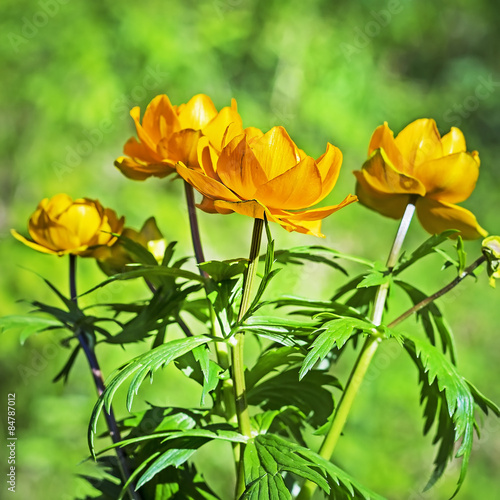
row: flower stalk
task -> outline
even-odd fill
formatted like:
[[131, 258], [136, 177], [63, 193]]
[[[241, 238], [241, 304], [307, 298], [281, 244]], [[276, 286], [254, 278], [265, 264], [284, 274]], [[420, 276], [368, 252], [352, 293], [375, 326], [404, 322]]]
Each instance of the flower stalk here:
[[[194, 197], [194, 191], [192, 185], [184, 181], [186, 200], [191, 233], [192, 242], [197, 264], [199, 265], [205, 261], [201, 240], [195, 204]], [[201, 269], [199, 269], [200, 275], [203, 277], [208, 277], [207, 273]]]
[[[231, 350], [232, 377], [234, 386], [234, 394], [237, 419], [240, 433], [249, 438], [252, 436], [251, 431], [251, 426], [246, 395], [246, 390], [244, 370], [244, 332], [238, 331], [234, 336], [234, 340]], [[250, 251], [248, 268], [245, 274], [243, 286], [243, 293], [238, 316], [238, 322], [241, 321], [249, 309], [251, 302], [253, 282], [256, 274], [259, 257], [264, 221], [265, 220], [255, 218]], [[244, 447], [243, 444], [239, 450], [239, 461], [237, 469], [236, 498], [239, 498], [245, 489], [243, 459]]]
[[[332, 424], [318, 452], [321, 457], [330, 461], [346, 422], [354, 401], [358, 393], [371, 362], [382, 340], [380, 336], [374, 334], [367, 337], [350, 375], [346, 386], [335, 412]], [[391, 273], [397, 261], [403, 243], [415, 211], [416, 197], [411, 197], [402, 218], [387, 261], [388, 272]], [[386, 300], [389, 288], [389, 281], [378, 287], [371, 316], [372, 323], [377, 326], [381, 325]], [[310, 500], [317, 488], [317, 483], [307, 480], [302, 487], [296, 500]]]
[[[76, 333], [79, 342], [84, 352], [90, 367], [96, 389], [99, 397], [101, 396], [105, 389], [104, 379], [93, 347], [88, 341], [87, 335], [81, 329], [77, 329]], [[112, 407], [109, 413], [104, 411], [105, 418], [112, 442], [115, 444], [121, 441], [120, 433]], [[70, 254], [69, 274], [70, 296], [71, 300], [76, 304], [77, 300], [76, 275], [76, 255]], [[118, 459], [118, 463], [122, 477], [125, 484], [130, 478], [130, 472], [124, 451], [120, 447], [116, 447], [115, 451]], [[133, 484], [129, 484], [127, 490], [130, 500], [140, 500], [140, 496], [135, 492], [135, 488]]]

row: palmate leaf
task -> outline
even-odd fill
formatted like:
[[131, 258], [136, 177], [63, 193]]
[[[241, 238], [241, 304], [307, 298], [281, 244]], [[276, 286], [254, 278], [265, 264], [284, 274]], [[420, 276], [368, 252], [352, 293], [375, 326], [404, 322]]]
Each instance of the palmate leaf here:
[[304, 447], [290, 442], [276, 435], [266, 434], [258, 436], [248, 443], [245, 449], [244, 459], [246, 488], [240, 500], [288, 500], [292, 498], [290, 493], [286, 487], [283, 478], [283, 473], [290, 473], [302, 478], [314, 481], [327, 494], [331, 495], [331, 499], [378, 500], [384, 499], [368, 490], [346, 473], [317, 454]]
[[0, 334], [5, 332], [16, 331], [20, 331], [20, 343], [24, 344], [27, 338], [32, 335], [38, 333], [51, 329], [62, 328], [66, 328], [60, 321], [56, 319], [31, 315], [11, 315], [9, 316], [0, 317]]
[[131, 266], [129, 271], [112, 276], [98, 285], [88, 290], [80, 295], [83, 296], [89, 294], [113, 282], [118, 281], [129, 280], [138, 277], [149, 279], [157, 277], [159, 278], [166, 277], [179, 278], [204, 283], [206, 279], [197, 274], [186, 270], [173, 267], [146, 265], [142, 265], [138, 266]]
[[[436, 330], [441, 342], [441, 348], [444, 353], [448, 352], [452, 363], [456, 365], [456, 348], [453, 334], [451, 329], [435, 302], [429, 303], [429, 305], [417, 312], [417, 318], [421, 320], [424, 330], [432, 345], [436, 345]], [[414, 305], [418, 304], [428, 296], [418, 289], [408, 283], [399, 280], [395, 280], [395, 284], [405, 291]]]
[[124, 367], [120, 369], [107, 385], [106, 389], [100, 397], [94, 408], [89, 425], [88, 439], [89, 443], [89, 447], [94, 457], [94, 452], [93, 437], [96, 431], [97, 421], [103, 408], [109, 413], [113, 397], [118, 389], [130, 376], [134, 375], [127, 392], [127, 407], [130, 412], [133, 399], [144, 379], [162, 367], [166, 366], [177, 358], [190, 351], [196, 347], [211, 341], [209, 337], [201, 336], [197, 336], [170, 341], [157, 347], [150, 351], [135, 358]]
[[247, 398], [250, 405], [258, 406], [264, 410], [279, 410], [283, 407], [293, 405], [305, 414], [306, 418], [314, 428], [323, 425], [333, 411], [334, 406], [332, 392], [328, 389], [333, 387], [342, 388], [337, 378], [329, 374], [324, 370], [314, 370], [308, 373], [302, 380], [298, 379], [297, 373], [299, 364], [260, 381], [257, 384], [248, 389]]
[[372, 334], [376, 328], [372, 323], [355, 318], [340, 318], [325, 322], [317, 332], [321, 332], [317, 337], [311, 346], [310, 351], [304, 360], [299, 374], [300, 380], [309, 372], [318, 361], [324, 359], [333, 348], [341, 349], [348, 340], [360, 331]]
[[432, 253], [436, 252], [437, 247], [447, 240], [453, 235], [458, 233], [458, 231], [454, 229], [449, 229], [437, 235], [434, 235], [429, 238], [421, 245], [409, 256], [402, 254], [397, 265], [393, 268], [393, 275], [397, 275], [409, 267], [422, 258]]
[[[457, 494], [465, 478], [473, 443], [473, 432], [476, 425], [475, 414], [475, 402], [486, 414], [489, 408], [498, 416], [500, 411], [495, 405], [481, 394], [458, 373], [454, 365], [435, 347], [429, 343], [408, 334], [404, 334], [404, 347], [416, 365], [419, 372], [419, 377], [422, 384], [421, 402], [424, 406], [424, 435], [436, 422], [436, 432], [433, 443], [438, 444], [438, 451], [434, 462], [435, 467], [426, 489], [431, 487], [443, 473], [447, 464], [453, 457], [462, 459], [461, 471], [454, 496]], [[455, 443], [461, 442], [456, 454], [454, 454]]]
[[[288, 250], [282, 250], [276, 251], [276, 260], [281, 263], [288, 264], [288, 263], [301, 265], [305, 261], [309, 261], [323, 263], [339, 270], [345, 274], [347, 274], [345, 270], [337, 263], [336, 264], [335, 259], [342, 259], [362, 264], [368, 267], [373, 267], [373, 263], [367, 259], [343, 253], [330, 248], [318, 245], [306, 246], [294, 247]], [[330, 258], [322, 256], [321, 254], [326, 253]]]

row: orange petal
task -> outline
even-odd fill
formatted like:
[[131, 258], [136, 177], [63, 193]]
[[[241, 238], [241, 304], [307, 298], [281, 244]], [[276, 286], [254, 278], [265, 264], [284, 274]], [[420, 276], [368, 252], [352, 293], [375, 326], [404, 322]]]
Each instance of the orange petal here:
[[371, 156], [376, 149], [382, 148], [393, 165], [402, 172], [403, 164], [403, 159], [394, 138], [394, 133], [388, 126], [387, 122], [384, 122], [384, 124], [378, 127], [374, 132], [371, 138], [368, 151], [368, 155]]
[[466, 151], [466, 146], [465, 139], [462, 132], [456, 127], [452, 127], [449, 133], [444, 135], [441, 140], [442, 145], [442, 149], [443, 155], [447, 155]]
[[133, 119], [136, 127], [136, 132], [140, 142], [144, 144], [148, 148], [153, 151], [157, 150], [156, 149], [156, 144], [153, 140], [149, 134], [142, 126], [140, 120], [140, 108], [137, 106], [130, 111], [130, 115]]
[[139, 163], [131, 158], [121, 156], [113, 164], [127, 177], [134, 180], [144, 180], [151, 176], [162, 178], [167, 176], [175, 172], [175, 169], [167, 163], [161, 163], [147, 164]]
[[375, 189], [368, 184], [360, 171], [355, 171], [354, 173], [358, 181], [356, 187], [356, 194], [361, 204], [386, 216], [395, 219], [400, 219], [403, 215], [410, 198], [409, 195], [401, 194], [389, 194], [381, 192]]
[[460, 153], [452, 154], [435, 160], [423, 163], [415, 167], [414, 174], [424, 185], [427, 191], [426, 196], [438, 200], [451, 203], [457, 203], [463, 201], [469, 197], [474, 189], [479, 175], [479, 166], [472, 155], [468, 153], [462, 152]]
[[235, 138], [222, 150], [217, 163], [217, 173], [221, 180], [227, 187], [233, 191], [242, 199], [254, 199], [257, 188], [267, 181], [266, 174], [254, 154], [254, 150], [248, 144], [244, 135]]
[[427, 198], [421, 198], [417, 201], [416, 208], [418, 217], [425, 230], [432, 234], [438, 234], [448, 229], [456, 229], [460, 231], [460, 235], [465, 239], [476, 239], [481, 237], [485, 237], [488, 233], [479, 225], [475, 216], [469, 211], [459, 206], [450, 203], [442, 202]]
[[125, 155], [135, 159], [140, 162], [147, 163], [158, 163], [162, 161], [162, 157], [157, 151], [157, 144], [154, 145], [154, 149], [152, 149], [148, 146], [142, 143], [137, 141], [133, 136], [126, 143], [123, 150]]
[[208, 137], [209, 141], [220, 151], [223, 146], [223, 140], [227, 129], [231, 124], [234, 131], [234, 136], [242, 134], [243, 132], [242, 120], [235, 107], [224, 107], [203, 129], [203, 134]]
[[311, 221], [323, 219], [335, 212], [358, 200], [357, 196], [349, 194], [342, 202], [336, 205], [332, 205], [330, 206], [293, 212], [270, 210], [273, 215], [285, 218], [289, 221]]
[[211, 178], [199, 171], [187, 168], [186, 166], [179, 162], [176, 167], [178, 173], [183, 179], [189, 183], [205, 196], [214, 200], [220, 200], [218, 199], [237, 202], [241, 200], [236, 195], [223, 184], [216, 180]]
[[421, 182], [416, 178], [397, 171], [388, 158], [384, 150], [376, 150], [370, 158], [365, 163], [361, 171], [354, 172], [360, 183], [362, 177], [365, 184], [367, 184], [378, 192], [389, 194], [414, 194], [425, 195], [425, 188]]
[[302, 159], [298, 149], [283, 127], [274, 127], [261, 137], [253, 141], [251, 145], [254, 154], [266, 175], [267, 179], [270, 180], [280, 175], [295, 165]]
[[168, 138], [161, 140], [158, 145], [158, 151], [163, 158], [167, 159], [170, 163], [175, 164], [180, 161], [186, 165], [193, 168], [199, 167], [198, 160], [198, 152], [197, 150], [198, 142], [201, 136], [201, 131], [189, 129], [186, 129], [173, 134]]
[[207, 96], [203, 94], [198, 94], [190, 99], [187, 103], [178, 107], [178, 118], [181, 129], [190, 128], [188, 129], [200, 130], [208, 124], [213, 119], [217, 116], [217, 111], [211, 99]]
[[147, 133], [153, 144], [157, 144], [161, 139], [168, 136], [178, 130], [180, 127], [177, 116], [168, 96], [163, 94], [155, 97], [149, 104], [144, 114], [142, 122], [142, 127], [146, 133]]
[[52, 254], [56, 255], [59, 253], [57, 251], [53, 250], [28, 239], [23, 236], [13, 229], [10, 230], [10, 231], [13, 237], [27, 246], [43, 253]]
[[343, 158], [342, 152], [336, 147], [328, 143], [327, 146], [327, 151], [320, 157], [316, 160], [317, 166], [322, 178], [322, 192], [317, 202], [321, 201], [325, 197], [329, 194], [337, 182]]
[[401, 166], [403, 172], [411, 175], [415, 166], [423, 162], [438, 158], [443, 156], [440, 134], [433, 119], [418, 119], [408, 125], [399, 133], [395, 139], [395, 143], [401, 153], [403, 163]]
[[263, 219], [264, 217], [265, 207], [255, 200], [240, 201], [236, 202], [231, 202], [220, 200], [215, 200], [214, 205], [215, 209], [220, 213], [228, 213], [228, 211], [233, 211], [243, 215], [250, 216], [248, 217]]
[[296, 210], [308, 207], [317, 203], [322, 195], [322, 182], [321, 175], [315, 161], [311, 157], [307, 157], [285, 172], [257, 188], [254, 197], [268, 207], [272, 207], [287, 210]]

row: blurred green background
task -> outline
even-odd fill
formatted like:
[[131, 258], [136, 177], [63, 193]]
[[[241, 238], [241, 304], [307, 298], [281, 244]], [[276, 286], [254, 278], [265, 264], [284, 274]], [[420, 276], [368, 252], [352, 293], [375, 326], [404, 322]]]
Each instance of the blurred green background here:
[[[19, 299], [54, 301], [52, 296], [33, 269], [66, 291], [67, 259], [37, 254], [10, 237], [9, 228], [25, 231], [27, 219], [41, 199], [59, 192], [95, 198], [125, 215], [129, 226], [138, 227], [153, 214], [168, 240], [177, 240], [179, 256], [191, 253], [181, 185], [169, 180], [127, 181], [112, 165], [134, 130], [128, 112], [135, 104], [143, 108], [155, 95], [166, 92], [175, 104], [201, 92], [209, 95], [220, 109], [236, 97], [245, 126], [285, 126], [297, 144], [312, 156], [322, 155], [329, 140], [345, 153], [340, 181], [327, 201], [335, 204], [355, 189], [352, 171], [361, 167], [373, 129], [386, 120], [395, 132], [417, 117], [434, 117], [442, 133], [457, 125], [464, 131], [470, 149], [479, 150], [482, 164], [477, 190], [465, 204], [491, 233], [498, 233], [500, 96], [500, 70], [498, 63], [500, 11], [494, 0], [440, 2], [400, 0], [357, 1], [291, 0], [130, 1], [3, 0], [0, 10], [1, 41], [0, 148], [0, 315], [22, 313], [29, 307]], [[75, 475], [89, 468], [78, 463], [87, 456], [85, 430], [95, 396], [84, 360], [80, 359], [67, 385], [50, 383], [69, 353], [57, 345], [60, 334], [32, 337], [21, 348], [18, 335], [1, 335], [0, 366], [3, 408], [9, 392], [17, 393], [18, 473], [17, 498], [68, 500], [89, 490]], [[433, 451], [429, 437], [422, 438], [416, 372], [408, 358], [389, 345], [376, 358], [337, 451], [336, 463], [389, 499], [445, 499], [451, 494], [459, 474], [453, 463], [443, 479], [429, 492], [421, 493], [432, 469]], [[471, 279], [441, 303], [457, 336], [460, 370], [485, 393], [499, 403], [500, 347], [498, 294], [481, 274], [477, 284]], [[356, 204], [324, 221], [325, 245], [383, 262], [397, 225]], [[468, 477], [458, 499], [497, 499], [500, 491], [500, 424], [489, 416], [472, 456]], [[252, 221], [238, 215], [224, 216], [199, 215], [207, 258], [246, 257]], [[341, 282], [341, 276], [314, 266], [282, 272], [271, 293], [292, 292], [326, 299]], [[411, 273], [416, 285], [431, 293], [453, 278], [453, 270], [439, 271], [439, 258], [429, 258]], [[157, 388], [178, 383], [175, 370], [168, 370], [140, 395], [157, 404], [187, 404], [198, 399], [184, 392], [162, 394]], [[103, 347], [99, 352], [106, 376], [118, 364], [147, 347], [143, 345], [120, 352]], [[140, 283], [127, 283], [101, 291], [99, 301], [148, 295]], [[290, 235], [278, 227], [272, 227], [278, 248], [319, 242], [312, 236]], [[79, 271], [80, 290], [88, 289], [102, 278], [93, 261], [82, 261]], [[216, 490], [227, 495], [228, 487], [218, 478], [227, 468], [222, 451], [220, 463], [208, 463]], [[407, 241], [407, 249], [415, 248], [427, 235], [414, 223]], [[471, 260], [479, 256], [479, 241], [466, 244]], [[408, 305], [402, 297], [388, 316], [394, 317]], [[5, 452], [1, 452], [0, 464], [6, 466]], [[348, 357], [339, 368], [344, 374]], [[0, 497], [8, 493], [3, 482]], [[5, 429], [6, 413], [0, 419]], [[125, 416], [123, 405], [116, 410]]]

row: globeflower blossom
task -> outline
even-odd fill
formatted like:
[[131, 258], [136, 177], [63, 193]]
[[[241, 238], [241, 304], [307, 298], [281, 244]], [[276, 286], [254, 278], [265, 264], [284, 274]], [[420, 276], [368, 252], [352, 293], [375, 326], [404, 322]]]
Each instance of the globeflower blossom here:
[[464, 239], [476, 239], [488, 233], [480, 227], [473, 213], [455, 204], [466, 200], [471, 194], [478, 180], [480, 161], [477, 151], [467, 152], [464, 136], [458, 128], [452, 127], [449, 133], [441, 137], [433, 119], [419, 119], [406, 126], [395, 138], [393, 132], [386, 123], [376, 129], [371, 139], [368, 152], [369, 158], [363, 166], [361, 171], [354, 172], [357, 179], [356, 194], [362, 204], [386, 216], [397, 219], [401, 218], [410, 199], [415, 200], [417, 216], [424, 229], [433, 235], [449, 229], [458, 229]]
[[265, 214], [269, 220], [277, 223], [289, 231], [294, 231], [321, 236], [321, 220], [329, 215], [355, 201], [356, 197], [349, 194], [340, 204], [321, 208], [309, 208], [324, 199], [332, 190], [337, 180], [342, 162], [342, 153], [335, 146], [328, 144], [326, 152], [316, 160], [306, 154], [296, 146], [283, 127], [274, 127], [265, 134], [256, 129], [252, 129], [243, 134], [236, 135], [228, 128], [226, 139], [232, 137], [223, 147], [220, 154], [214, 154], [209, 148], [205, 148], [200, 155], [200, 169], [190, 168], [181, 162], [177, 166], [177, 173], [204, 195], [204, 200], [198, 207], [207, 212], [216, 212], [224, 214], [235, 212], [255, 218], [263, 219]]
[[117, 238], [111, 233], [120, 234], [124, 224], [124, 217], [118, 218], [115, 212], [108, 208], [103, 208], [99, 201], [86, 198], [82, 198], [74, 200], [66, 194], [59, 194], [49, 199], [45, 198], [41, 201], [29, 220], [28, 231], [31, 239], [26, 238], [12, 229], [11, 234], [17, 239], [26, 245], [40, 252], [62, 256], [67, 254], [78, 255], [84, 257], [95, 257], [103, 246], [113, 245]]

